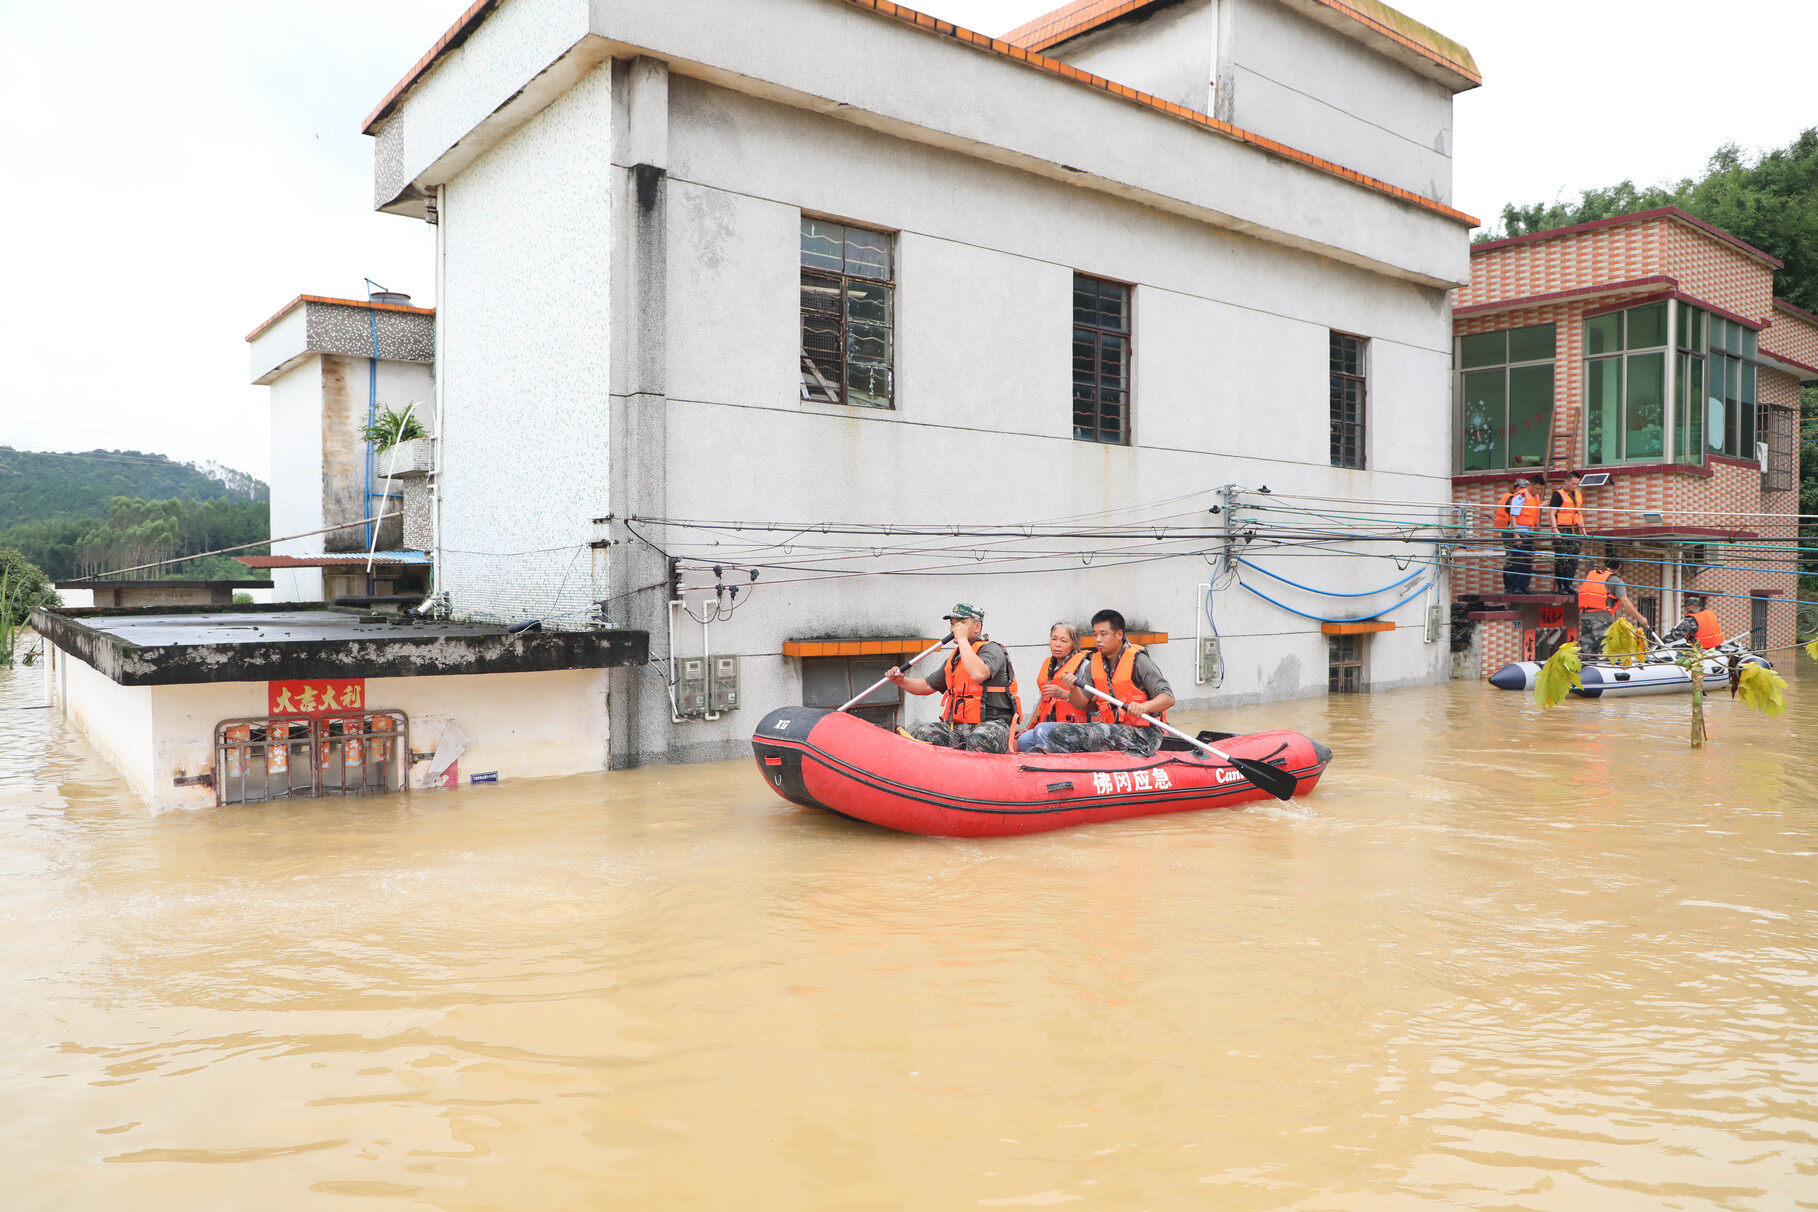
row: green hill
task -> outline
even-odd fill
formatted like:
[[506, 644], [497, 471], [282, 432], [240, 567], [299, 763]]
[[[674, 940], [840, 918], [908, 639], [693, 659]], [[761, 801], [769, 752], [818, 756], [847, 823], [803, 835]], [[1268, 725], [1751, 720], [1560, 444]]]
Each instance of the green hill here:
[[[244, 473], [211, 465], [196, 466], [137, 451], [33, 452], [0, 447], [0, 547], [14, 547], [53, 580], [64, 580], [263, 539], [269, 535], [269, 490], [265, 484]], [[257, 575], [225, 556], [214, 556], [135, 574], [139, 576], [249, 579]]]
[[132, 451], [43, 452], [14, 450], [0, 445], [0, 531], [24, 523], [69, 516], [103, 518], [113, 498], [212, 500], [220, 497], [267, 502], [270, 492], [264, 483], [232, 469], [214, 469], [218, 474], [155, 454]]

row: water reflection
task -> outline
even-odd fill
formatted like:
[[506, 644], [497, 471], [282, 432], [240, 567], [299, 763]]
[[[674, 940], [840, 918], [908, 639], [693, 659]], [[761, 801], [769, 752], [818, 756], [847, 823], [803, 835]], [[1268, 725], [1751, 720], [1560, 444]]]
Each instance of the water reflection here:
[[1788, 1208], [1816, 1198], [1818, 947], [1814, 947], [1814, 776], [1802, 753], [1818, 719], [1818, 678], [1795, 679], [1788, 716], [1769, 722], [1715, 702], [1711, 751], [1686, 749], [1686, 702], [1671, 698], [1569, 704], [1554, 712], [1476, 685], [1245, 708], [1203, 722], [1226, 728], [1302, 727], [1339, 753], [1306, 820], [1256, 812], [1153, 818], [1027, 838], [956, 842], [897, 836], [785, 805], [742, 763], [477, 788], [354, 804], [304, 802], [153, 817], [41, 703], [41, 670], [0, 672], [0, 1039], [0, 1167], [11, 1208], [306, 1206], [310, 1195], [434, 1207], [1220, 1207]]

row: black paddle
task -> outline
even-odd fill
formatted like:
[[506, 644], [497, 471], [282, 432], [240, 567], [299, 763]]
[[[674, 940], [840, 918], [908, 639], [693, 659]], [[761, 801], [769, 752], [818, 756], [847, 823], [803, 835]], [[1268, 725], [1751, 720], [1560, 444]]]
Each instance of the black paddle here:
[[1256, 760], [1236, 757], [1185, 734], [1162, 721], [1141, 713], [1092, 686], [1079, 681], [1078, 688], [1128, 713], [1139, 714], [1144, 721], [1225, 761], [1241, 773], [1255, 786], [1283, 802], [1290, 802], [1298, 786], [1298, 778], [1279, 768]]

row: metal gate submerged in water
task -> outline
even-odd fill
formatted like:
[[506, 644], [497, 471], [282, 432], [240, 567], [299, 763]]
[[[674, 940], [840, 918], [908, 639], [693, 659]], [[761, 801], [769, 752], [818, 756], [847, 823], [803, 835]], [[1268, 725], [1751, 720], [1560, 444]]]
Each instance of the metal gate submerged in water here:
[[402, 788], [409, 765], [408, 718], [402, 711], [372, 711], [318, 718], [276, 717], [232, 719], [220, 722], [215, 729], [215, 782], [218, 804], [256, 803], [289, 798], [380, 794]]

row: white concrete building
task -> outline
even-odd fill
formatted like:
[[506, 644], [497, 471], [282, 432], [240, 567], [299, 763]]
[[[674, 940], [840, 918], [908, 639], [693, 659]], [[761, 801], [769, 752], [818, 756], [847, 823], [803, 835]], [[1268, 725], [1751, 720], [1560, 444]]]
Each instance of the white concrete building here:
[[[584, 628], [601, 618], [650, 632], [652, 665], [608, 674], [613, 764], [735, 756], [764, 709], [787, 702], [835, 703], [940, 626], [954, 600], [979, 603], [1029, 686], [1050, 622], [1119, 607], [1138, 631], [1169, 636], [1156, 655], [1186, 707], [1438, 682], [1449, 674], [1448, 648], [1422, 606], [1450, 599], [1441, 573], [1377, 595], [1398, 574], [1386, 559], [1269, 547], [1273, 503], [1450, 502], [1450, 290], [1467, 280], [1469, 217], [1451, 208], [1451, 97], [1478, 82], [1467, 51], [1371, 0], [1198, 0], [1076, 4], [997, 41], [879, 0], [480, 0], [371, 115], [379, 209], [438, 222], [436, 584], [455, 616]], [[701, 712], [683, 683], [703, 657], [737, 657], [739, 707]], [[1250, 529], [1249, 560], [1324, 594], [1275, 584], [1226, 561]], [[1376, 620], [1374, 634], [1332, 636], [1311, 616]], [[1224, 637], [1220, 663], [1199, 659], [1209, 616]], [[933, 714], [922, 699], [901, 720]]]
[[[404, 509], [405, 481], [389, 482], [362, 433], [370, 415], [386, 408], [411, 412], [428, 432], [432, 425], [434, 310], [409, 306], [408, 298], [352, 300], [300, 294], [247, 335], [253, 383], [270, 387], [271, 535], [303, 537], [273, 543], [271, 556], [243, 557], [242, 563], [271, 570], [276, 602], [317, 602], [341, 596], [420, 591], [426, 582], [427, 560], [421, 551], [406, 551], [403, 517], [370, 526], [347, 525]], [[368, 552], [380, 554], [368, 575]], [[427, 534], [408, 536], [427, 545]]]

